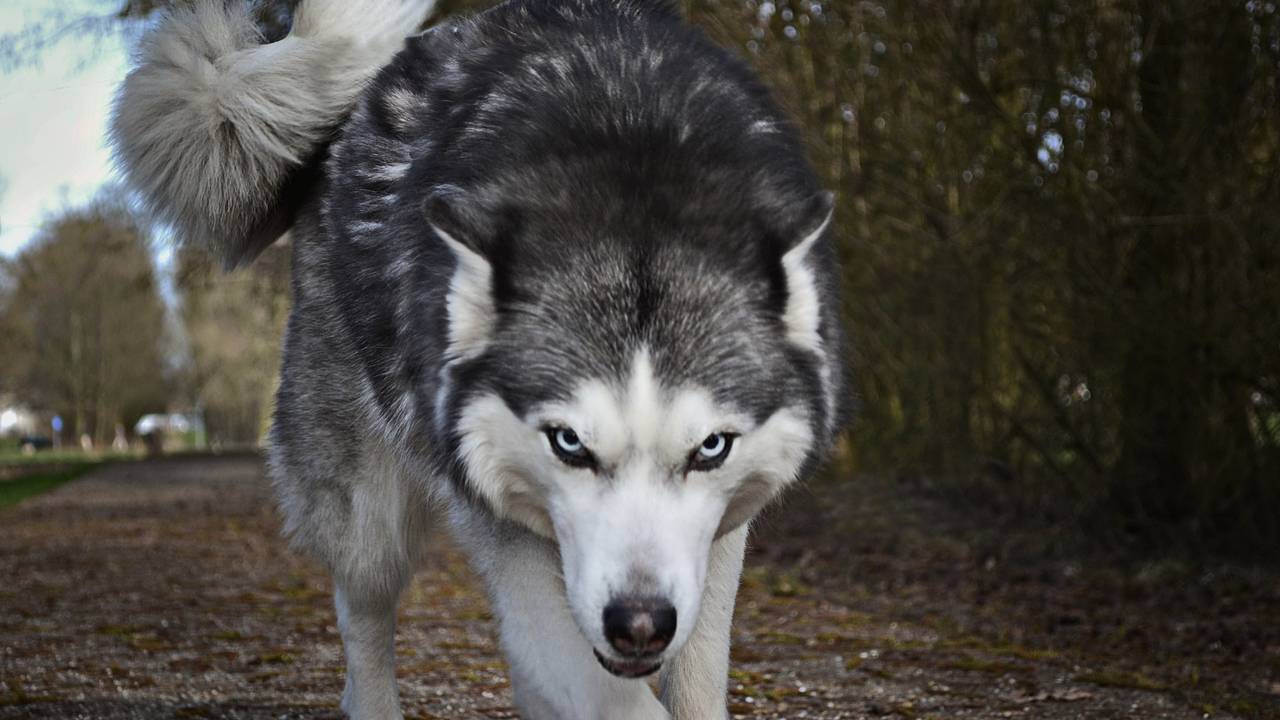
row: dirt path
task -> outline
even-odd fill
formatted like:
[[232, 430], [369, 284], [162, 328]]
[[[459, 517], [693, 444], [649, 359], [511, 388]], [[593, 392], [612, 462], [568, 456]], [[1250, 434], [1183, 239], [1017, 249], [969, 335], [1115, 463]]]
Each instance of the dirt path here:
[[[281, 542], [260, 461], [253, 456], [118, 463], [0, 514], [0, 718], [334, 718], [342, 681], [340, 650], [326, 578], [312, 565], [290, 554]], [[731, 710], [739, 718], [934, 718], [1166, 718], [1235, 717], [1195, 707], [1162, 686], [1098, 676], [1058, 653], [981, 640], [925, 618], [904, 621], [896, 611], [892, 587], [879, 594], [804, 554], [794, 559], [765, 534], [762, 551], [749, 561], [736, 624]], [[515, 718], [487, 604], [462, 556], [442, 540], [442, 552], [417, 576], [402, 605], [397, 650], [405, 715], [420, 718]], [[933, 586], [933, 600], [946, 602], [947, 586]], [[800, 570], [826, 576], [811, 585]], [[803, 496], [789, 512], [804, 512]], [[835, 538], [835, 563], [844, 544]]]

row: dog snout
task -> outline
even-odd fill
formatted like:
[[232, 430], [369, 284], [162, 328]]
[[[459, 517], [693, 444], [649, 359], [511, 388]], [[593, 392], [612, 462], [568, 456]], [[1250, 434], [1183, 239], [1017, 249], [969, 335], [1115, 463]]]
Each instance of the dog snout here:
[[625, 598], [612, 601], [605, 608], [603, 614], [604, 630], [606, 638], [615, 651], [625, 656], [637, 656], [655, 655], [665, 650], [675, 633], [677, 624], [677, 611], [670, 602], [661, 598], [647, 597], [643, 598]]

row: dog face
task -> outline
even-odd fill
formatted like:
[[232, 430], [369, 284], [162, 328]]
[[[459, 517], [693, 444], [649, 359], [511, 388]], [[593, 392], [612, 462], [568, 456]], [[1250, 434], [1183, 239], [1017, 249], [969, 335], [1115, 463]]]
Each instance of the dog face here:
[[[620, 675], [645, 675], [687, 639], [699, 612], [711, 540], [742, 523], [797, 475], [814, 438], [804, 408], [781, 407], [762, 422], [734, 406], [717, 403], [705, 389], [692, 386], [667, 387], [655, 374], [647, 348], [636, 351], [630, 376], [624, 384], [594, 378], [573, 384], [565, 399], [537, 403], [522, 418], [497, 396], [483, 395], [468, 403], [460, 422], [465, 456], [476, 490], [504, 513], [558, 542], [567, 594], [576, 621], [608, 669]], [[609, 609], [637, 602], [648, 603], [641, 612], [674, 611], [674, 627], [641, 629], [642, 642], [632, 642], [630, 632], [609, 634]]]
[[686, 642], [698, 616], [712, 540], [744, 523], [799, 474], [825, 443], [833, 392], [819, 331], [823, 303], [809, 257], [828, 224], [823, 214], [781, 254], [730, 255], [709, 228], [698, 243], [689, 231], [666, 235], [656, 228], [627, 233], [639, 219], [587, 234], [562, 223], [523, 223], [519, 237], [504, 244], [501, 258], [483, 255], [456, 238], [456, 223], [435, 230], [458, 258], [448, 300], [453, 375], [447, 405], [466, 486], [500, 516], [513, 520], [558, 543], [570, 609], [603, 665], [616, 675], [639, 676], [652, 671]]

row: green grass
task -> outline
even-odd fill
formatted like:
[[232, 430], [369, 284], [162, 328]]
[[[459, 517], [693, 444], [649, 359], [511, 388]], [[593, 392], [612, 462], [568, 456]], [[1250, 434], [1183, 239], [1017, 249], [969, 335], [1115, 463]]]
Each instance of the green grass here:
[[85, 452], [79, 448], [53, 449], [42, 450], [32, 454], [26, 454], [16, 447], [2, 447], [0, 451], [0, 465], [8, 466], [15, 465], [28, 465], [55, 464], [94, 460], [137, 458], [143, 454], [139, 451], [128, 451], [122, 452], [111, 450]]
[[80, 476], [99, 463], [93, 462], [80, 462], [56, 472], [37, 472], [10, 480], [0, 482], [0, 508], [9, 507], [31, 496], [51, 490]]

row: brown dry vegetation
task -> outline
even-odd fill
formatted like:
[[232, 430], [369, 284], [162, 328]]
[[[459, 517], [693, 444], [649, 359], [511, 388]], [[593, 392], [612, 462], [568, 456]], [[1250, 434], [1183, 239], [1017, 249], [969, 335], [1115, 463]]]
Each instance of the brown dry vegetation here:
[[[1238, 570], [1155, 567], [1131, 574], [1094, 571], [1090, 563], [1025, 558], [1026, 537], [1015, 527], [986, 528], [946, 508], [918, 487], [862, 481], [800, 489], [759, 525], [737, 612], [730, 708], [736, 717], [767, 718], [1119, 718], [1280, 717], [1280, 592], [1274, 575]], [[288, 552], [277, 536], [277, 523], [258, 457], [238, 456], [118, 463], [1, 513], [0, 586], [0, 718], [336, 718], [343, 666], [327, 581], [318, 568]], [[416, 718], [515, 718], [487, 604], [463, 558], [441, 535], [440, 548], [415, 580], [402, 605], [397, 648], [405, 710]]]

